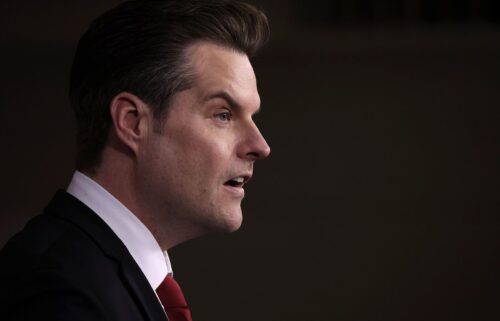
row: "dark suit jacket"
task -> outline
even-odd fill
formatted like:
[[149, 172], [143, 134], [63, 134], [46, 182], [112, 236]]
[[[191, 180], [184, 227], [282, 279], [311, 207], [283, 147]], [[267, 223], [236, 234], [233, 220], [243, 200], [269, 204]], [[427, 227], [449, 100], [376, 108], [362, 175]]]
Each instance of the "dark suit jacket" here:
[[7, 320], [152, 320], [163, 321], [167, 320], [163, 309], [144, 275], [124, 245], [114, 233], [95, 213], [74, 197], [63, 191], [59, 191], [41, 215], [31, 220], [23, 230], [11, 239], [0, 253], [0, 320]]

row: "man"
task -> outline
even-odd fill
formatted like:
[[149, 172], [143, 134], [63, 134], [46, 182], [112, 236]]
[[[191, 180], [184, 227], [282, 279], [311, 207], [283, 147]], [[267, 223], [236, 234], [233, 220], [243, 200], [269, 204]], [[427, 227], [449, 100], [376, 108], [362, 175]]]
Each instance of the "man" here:
[[167, 320], [191, 320], [191, 316], [172, 274], [167, 250], [180, 243], [213, 232], [238, 230], [242, 220], [240, 203], [244, 195], [243, 186], [252, 176], [254, 162], [269, 155], [270, 149], [252, 119], [261, 106], [250, 58], [268, 38], [268, 27], [265, 15], [250, 5], [224, 1], [169, 1], [141, 0], [125, 2], [96, 19], [79, 42], [71, 72], [70, 98], [77, 119], [78, 168], [66, 192], [60, 190], [41, 215], [35, 218], [5, 246], [0, 255], [0, 320]]

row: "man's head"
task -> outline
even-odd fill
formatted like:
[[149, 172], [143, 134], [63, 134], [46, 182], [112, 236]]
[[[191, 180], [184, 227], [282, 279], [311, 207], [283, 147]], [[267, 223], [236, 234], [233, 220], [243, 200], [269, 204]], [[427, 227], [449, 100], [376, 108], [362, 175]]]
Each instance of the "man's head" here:
[[132, 93], [148, 104], [158, 121], [162, 120], [174, 94], [191, 86], [194, 74], [186, 55], [187, 48], [196, 42], [204, 40], [227, 47], [252, 57], [268, 39], [269, 29], [266, 16], [254, 7], [244, 3], [231, 1], [189, 0], [133, 0], [126, 2], [107, 12], [94, 21], [79, 42], [72, 68], [70, 84], [70, 100], [76, 115], [77, 127], [78, 168], [93, 172], [99, 164], [102, 150], [106, 142], [112, 121], [109, 112], [109, 104], [117, 94], [124, 91]]
[[148, 226], [163, 247], [167, 248], [188, 239], [213, 231], [235, 231], [241, 224], [241, 201], [244, 195], [243, 185], [252, 175], [254, 161], [268, 156], [270, 149], [252, 119], [261, 106], [254, 73], [249, 59], [267, 39], [268, 27], [265, 15], [249, 5], [225, 1], [169, 1], [143, 0], [126, 2], [96, 20], [80, 42], [73, 66], [71, 84], [71, 100], [76, 114], [78, 130], [78, 168], [91, 175], [128, 207]]

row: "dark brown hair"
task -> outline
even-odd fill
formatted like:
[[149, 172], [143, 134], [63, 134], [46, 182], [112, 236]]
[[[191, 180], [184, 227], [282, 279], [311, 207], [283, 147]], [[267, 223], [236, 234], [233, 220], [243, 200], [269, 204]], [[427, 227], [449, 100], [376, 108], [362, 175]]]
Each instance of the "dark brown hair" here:
[[99, 163], [102, 150], [106, 142], [111, 123], [109, 108], [110, 102], [119, 93], [125, 91], [135, 94], [148, 104], [153, 111], [156, 119], [160, 119], [174, 94], [189, 87], [191, 78], [184, 52], [189, 45], [200, 40], [210, 41], [244, 53], [251, 58], [267, 40], [269, 35], [268, 20], [263, 12], [248, 4], [242, 2], [219, 0], [215, 1], [201, 0], [134, 0], [125, 2], [105, 13], [94, 21], [79, 41], [71, 71], [70, 86], [70, 100], [76, 116], [77, 132], [77, 168], [91, 170]]

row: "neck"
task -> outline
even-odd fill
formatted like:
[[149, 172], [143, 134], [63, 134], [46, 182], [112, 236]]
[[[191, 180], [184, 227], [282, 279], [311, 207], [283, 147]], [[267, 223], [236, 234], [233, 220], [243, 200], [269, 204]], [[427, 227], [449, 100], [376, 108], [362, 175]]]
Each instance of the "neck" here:
[[92, 179], [110, 193], [126, 207], [147, 227], [163, 250], [168, 250], [173, 247], [190, 239], [198, 237], [200, 233], [197, 233], [187, 226], [174, 219], [177, 215], [172, 215], [166, 208], [158, 209], [150, 208], [149, 203], [141, 191], [141, 178], [137, 174], [134, 161], [127, 155], [104, 149], [102, 161], [95, 170], [78, 169], [83, 173]]

